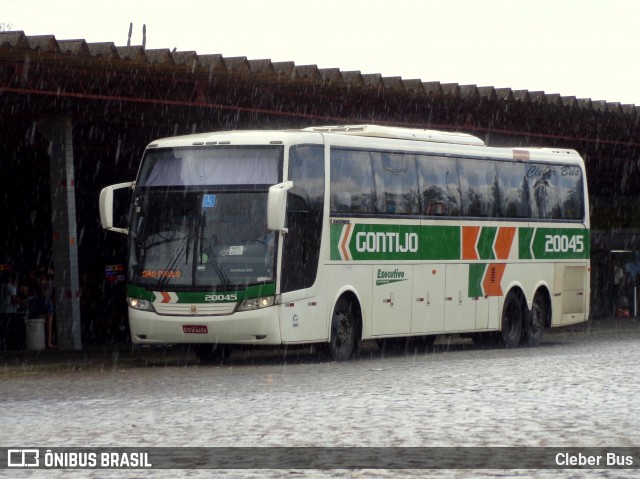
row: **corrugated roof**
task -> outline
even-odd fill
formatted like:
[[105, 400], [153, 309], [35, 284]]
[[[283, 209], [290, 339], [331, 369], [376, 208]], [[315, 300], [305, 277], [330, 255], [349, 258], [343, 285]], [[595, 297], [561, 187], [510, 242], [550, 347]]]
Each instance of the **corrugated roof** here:
[[488, 86], [460, 85], [456, 83], [424, 82], [418, 79], [404, 79], [400, 77], [384, 77], [379, 74], [364, 74], [359, 71], [341, 71], [337, 68], [320, 69], [315, 65], [296, 65], [292, 62], [273, 62], [268, 59], [249, 60], [245, 57], [224, 57], [218, 54], [199, 54], [194, 51], [171, 51], [167, 49], [145, 49], [141, 46], [117, 46], [111, 42], [89, 43], [82, 39], [59, 40], [53, 35], [42, 35], [28, 36], [22, 31], [0, 32], [0, 60], [16, 60], [18, 55], [30, 51], [40, 55], [40, 61], [50, 60], [75, 62], [79, 60], [93, 67], [105, 66], [111, 69], [143, 69], [151, 73], [160, 73], [177, 69], [205, 79], [214, 77], [239, 76], [259, 83], [320, 87], [330, 89], [347, 89], [351, 91], [374, 92], [378, 95], [409, 95], [415, 99], [444, 96], [460, 100], [485, 99], [509, 102], [515, 101], [526, 102], [543, 106], [548, 105], [624, 115], [637, 115], [639, 110], [635, 105], [622, 105], [616, 102], [596, 101], [540, 91], [516, 90]]

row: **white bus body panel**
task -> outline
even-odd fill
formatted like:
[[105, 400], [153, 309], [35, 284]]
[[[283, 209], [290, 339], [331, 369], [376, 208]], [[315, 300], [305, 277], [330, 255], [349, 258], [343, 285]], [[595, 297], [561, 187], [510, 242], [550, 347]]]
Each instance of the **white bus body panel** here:
[[274, 345], [281, 344], [279, 306], [274, 306], [262, 309], [218, 316], [179, 316], [159, 315], [155, 313], [129, 308], [129, 323], [133, 343], [152, 344], [179, 343], [212, 343], [258, 345]]

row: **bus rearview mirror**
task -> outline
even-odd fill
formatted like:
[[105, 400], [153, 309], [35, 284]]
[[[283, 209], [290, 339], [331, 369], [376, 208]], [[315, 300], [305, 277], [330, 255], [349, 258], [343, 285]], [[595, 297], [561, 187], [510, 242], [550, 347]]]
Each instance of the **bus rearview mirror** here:
[[269, 230], [279, 231], [285, 233], [289, 231], [285, 226], [285, 218], [287, 198], [287, 191], [293, 187], [293, 183], [291, 180], [271, 186], [269, 189], [267, 209], [267, 225]]
[[133, 184], [133, 182], [126, 182], [105, 187], [101, 191], [99, 201], [100, 218], [103, 229], [115, 232], [127, 234], [129, 229], [116, 227], [113, 226], [113, 214], [114, 206], [113, 202], [114, 198], [114, 191], [123, 188], [130, 188]]

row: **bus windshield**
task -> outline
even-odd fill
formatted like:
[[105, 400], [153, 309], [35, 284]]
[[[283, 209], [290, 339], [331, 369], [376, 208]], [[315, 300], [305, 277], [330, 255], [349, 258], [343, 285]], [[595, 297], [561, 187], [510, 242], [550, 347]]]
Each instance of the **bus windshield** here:
[[[277, 182], [280, 151], [270, 148], [225, 148], [220, 149], [155, 151], [145, 156], [133, 204], [130, 233], [129, 281], [139, 286], [158, 291], [214, 291], [235, 290], [251, 285], [274, 281], [275, 247], [275, 234], [267, 229], [266, 217], [268, 186]], [[230, 162], [234, 162], [233, 175], [228, 174]]]

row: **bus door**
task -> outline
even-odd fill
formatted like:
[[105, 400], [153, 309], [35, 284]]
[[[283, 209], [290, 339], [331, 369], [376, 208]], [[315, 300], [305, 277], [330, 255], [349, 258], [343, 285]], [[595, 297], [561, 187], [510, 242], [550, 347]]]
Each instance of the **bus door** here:
[[445, 265], [441, 264], [427, 264], [425, 265], [414, 265], [413, 270], [414, 275], [412, 301], [412, 314], [411, 333], [435, 333], [444, 331], [444, 307], [445, 285]]
[[412, 299], [412, 265], [391, 265], [385, 264], [374, 266], [373, 271], [373, 296], [372, 319], [372, 334], [376, 336], [380, 335], [401, 334], [408, 334], [411, 329]]
[[321, 304], [316, 296], [320, 287], [316, 283], [318, 272], [323, 223], [324, 193], [324, 149], [322, 145], [293, 145], [289, 152], [289, 169], [288, 178], [293, 182], [293, 186], [289, 191], [287, 197], [286, 218], [288, 233], [283, 236], [281, 283], [282, 303], [280, 309], [280, 317], [281, 333], [283, 342], [300, 342], [326, 339], [327, 326], [323, 319], [325, 305]]
[[488, 328], [489, 316], [489, 298], [482, 296], [477, 297], [470, 297], [469, 299], [475, 302], [475, 329], [482, 330]]

